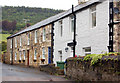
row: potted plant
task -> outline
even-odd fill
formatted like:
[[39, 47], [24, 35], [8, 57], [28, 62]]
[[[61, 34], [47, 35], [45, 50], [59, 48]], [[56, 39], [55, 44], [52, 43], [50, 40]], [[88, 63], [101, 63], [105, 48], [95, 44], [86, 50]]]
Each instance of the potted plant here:
[[32, 61], [36, 62], [38, 60], [35, 59]]
[[45, 59], [41, 59], [41, 62], [44, 64]]
[[21, 62], [21, 60], [18, 61]]
[[25, 60], [22, 61], [25, 62]]

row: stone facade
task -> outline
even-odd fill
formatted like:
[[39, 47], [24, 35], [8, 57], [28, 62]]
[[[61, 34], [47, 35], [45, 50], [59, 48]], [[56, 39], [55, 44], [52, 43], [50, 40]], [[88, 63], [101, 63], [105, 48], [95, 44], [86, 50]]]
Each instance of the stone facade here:
[[[116, 24], [114, 26], [114, 47], [113, 45], [114, 51], [119, 52], [120, 52], [120, 23]], [[120, 14], [118, 13], [119, 14], [114, 13], [114, 23], [116, 21], [120, 21]], [[120, 1], [116, 1], [118, 2], [114, 2], [114, 8], [118, 8], [120, 11], [120, 4], [119, 6], [120, 2]]]
[[[13, 64], [19, 64], [28, 66], [32, 66], [37, 67], [42, 64], [48, 64], [48, 57], [49, 59], [48, 55], [49, 51], [48, 53], [48, 48], [51, 48], [51, 30], [52, 25], [50, 24], [51, 25], [47, 25], [38, 29], [27, 32], [14, 37], [7, 40], [7, 54], [10, 55], [10, 56], [8, 56], [8, 60], [9, 60], [8, 62], [12, 63], [13, 60]], [[44, 59], [45, 59], [44, 63], [42, 62], [43, 56], [43, 47], [45, 52], [44, 55]], [[43, 41], [43, 32], [45, 29], [45, 35], [44, 33], [45, 37]], [[11, 44], [13, 44], [12, 46], [11, 48]], [[35, 38], [36, 36], [36, 40]], [[13, 39], [13, 43], [12, 41]], [[21, 45], [20, 43], [21, 41]], [[35, 51], [36, 49], [36, 53]], [[10, 57], [11, 56], [11, 59]]]

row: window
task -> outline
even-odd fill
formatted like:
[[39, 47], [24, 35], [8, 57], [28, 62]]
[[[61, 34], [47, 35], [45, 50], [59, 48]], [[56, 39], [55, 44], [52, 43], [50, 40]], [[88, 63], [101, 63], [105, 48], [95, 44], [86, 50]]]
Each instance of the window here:
[[63, 34], [63, 25], [62, 27], [63, 24], [61, 19], [59, 22], [59, 31], [61, 38]]
[[21, 59], [21, 55], [22, 55], [20, 50], [19, 59], [20, 61]]
[[17, 60], [17, 54], [15, 52], [15, 60]]
[[42, 48], [42, 59], [45, 59], [45, 48]]
[[10, 61], [12, 61], [12, 50], [10, 53]]
[[28, 41], [27, 45], [31, 44], [30, 43], [30, 33], [28, 33]]
[[23, 52], [24, 58], [25, 61], [25, 55], [26, 57], [25, 49]]
[[35, 32], [35, 43], [37, 43], [37, 29]]
[[91, 47], [82, 48], [84, 49], [85, 56], [89, 54], [91, 54]]
[[91, 8], [91, 12], [92, 20], [92, 27], [93, 29], [96, 25], [96, 6], [95, 6]]
[[11, 41], [10, 39], [11, 43], [10, 48], [12, 48], [12, 38]]
[[45, 41], [46, 37], [46, 31], [44, 27], [43, 29], [43, 41]]
[[15, 47], [17, 47], [17, 41], [15, 37]]
[[20, 35], [20, 46], [22, 46], [22, 39]]
[[71, 21], [71, 32], [74, 32], [74, 16], [73, 15], [70, 17]]
[[58, 51], [59, 56], [60, 58], [61, 63], [62, 61], [62, 50], [60, 50], [61, 51]]
[[34, 60], [36, 60], [37, 56], [37, 49], [35, 49], [34, 52]]

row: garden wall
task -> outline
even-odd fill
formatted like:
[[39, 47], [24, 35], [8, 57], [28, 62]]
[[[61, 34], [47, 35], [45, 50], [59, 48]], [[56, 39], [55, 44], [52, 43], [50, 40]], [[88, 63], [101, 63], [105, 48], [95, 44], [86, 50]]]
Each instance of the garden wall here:
[[98, 60], [98, 62], [93, 65], [91, 65], [91, 60], [86, 60], [88, 61], [83, 60], [83, 58], [71, 58], [67, 59], [66, 66], [65, 64], [66, 73], [66, 77], [74, 80], [85, 81], [120, 81], [120, 56], [105, 56], [100, 59], [102, 60]]

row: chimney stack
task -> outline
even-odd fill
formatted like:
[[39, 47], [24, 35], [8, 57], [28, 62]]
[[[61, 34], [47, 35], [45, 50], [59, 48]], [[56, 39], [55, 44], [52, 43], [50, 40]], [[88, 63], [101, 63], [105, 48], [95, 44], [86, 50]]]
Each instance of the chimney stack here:
[[78, 3], [79, 5], [84, 3], [89, 0], [78, 0]]

